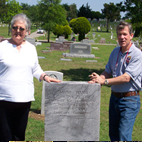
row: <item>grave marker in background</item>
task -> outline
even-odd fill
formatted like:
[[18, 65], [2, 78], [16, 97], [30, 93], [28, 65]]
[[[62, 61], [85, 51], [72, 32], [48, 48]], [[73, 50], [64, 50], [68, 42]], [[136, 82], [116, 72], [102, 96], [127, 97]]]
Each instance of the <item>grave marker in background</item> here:
[[75, 57], [90, 58], [95, 58], [95, 55], [93, 54], [91, 54], [91, 45], [90, 44], [80, 43], [72, 43], [70, 46], [70, 53], [63, 53], [62, 55], [66, 57]]

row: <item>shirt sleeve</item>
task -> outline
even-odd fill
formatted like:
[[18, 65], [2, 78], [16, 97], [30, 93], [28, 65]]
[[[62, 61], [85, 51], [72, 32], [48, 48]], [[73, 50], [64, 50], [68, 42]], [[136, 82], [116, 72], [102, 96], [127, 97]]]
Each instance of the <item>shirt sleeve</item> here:
[[141, 73], [142, 71], [142, 53], [137, 54], [139, 53], [135, 54], [134, 54], [130, 61], [125, 70], [126, 73], [130, 75], [131, 78], [135, 81]]
[[138, 54], [134, 54], [134, 55], [130, 62], [126, 68], [125, 71], [131, 78], [131, 80], [130, 81], [135, 88], [139, 88], [140, 90], [141, 86], [142, 74], [142, 53], [141, 52]]

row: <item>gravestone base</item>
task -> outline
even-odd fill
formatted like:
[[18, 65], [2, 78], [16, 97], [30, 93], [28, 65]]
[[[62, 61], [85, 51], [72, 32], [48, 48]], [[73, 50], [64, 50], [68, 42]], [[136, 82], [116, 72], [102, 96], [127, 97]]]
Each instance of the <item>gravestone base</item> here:
[[68, 81], [64, 81], [60, 83], [47, 83], [46, 81], [45, 88], [45, 137], [45, 141], [99, 141], [100, 115], [100, 91], [101, 87], [100, 84], [90, 84], [87, 82]]
[[86, 58], [95, 58], [95, 55], [93, 54], [88, 55], [90, 54], [79, 54], [67, 53], [63, 53], [61, 54], [65, 57], [73, 57]]

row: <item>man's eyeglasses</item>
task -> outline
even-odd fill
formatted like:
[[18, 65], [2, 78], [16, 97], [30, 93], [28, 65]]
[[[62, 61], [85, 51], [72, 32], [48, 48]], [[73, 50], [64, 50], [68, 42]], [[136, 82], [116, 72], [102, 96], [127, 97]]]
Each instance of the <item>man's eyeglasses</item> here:
[[22, 28], [23, 27], [18, 28], [18, 26], [14, 26], [11, 28], [15, 31], [17, 31], [19, 28], [19, 31], [22, 32], [26, 29]]

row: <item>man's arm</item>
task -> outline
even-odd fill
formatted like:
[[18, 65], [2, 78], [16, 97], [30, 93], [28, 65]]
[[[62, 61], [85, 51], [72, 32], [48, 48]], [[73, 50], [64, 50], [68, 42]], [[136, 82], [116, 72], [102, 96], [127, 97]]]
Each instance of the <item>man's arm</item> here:
[[125, 73], [122, 75], [114, 78], [110, 78], [111, 75], [109, 74], [105, 71], [99, 76], [97, 73], [92, 73], [91, 79], [92, 80], [88, 82], [91, 83], [99, 83], [103, 85], [104, 83], [105, 85], [105, 81], [107, 78], [108, 84], [109, 85], [114, 85], [121, 84], [127, 82], [129, 82], [131, 78], [127, 73]]

